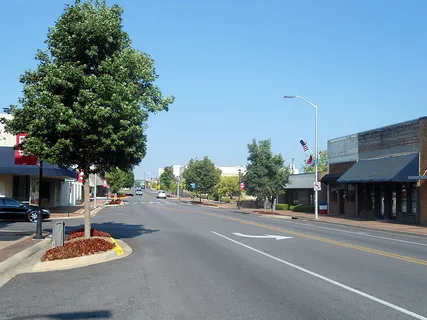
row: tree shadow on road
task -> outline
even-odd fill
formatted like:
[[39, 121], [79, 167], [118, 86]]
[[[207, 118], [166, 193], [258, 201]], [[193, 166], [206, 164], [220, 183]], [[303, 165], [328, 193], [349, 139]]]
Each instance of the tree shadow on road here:
[[61, 313], [47, 314], [43, 314], [27, 316], [10, 318], [8, 319], [13, 320], [25, 320], [32, 319], [30, 320], [45, 319], [77, 319], [75, 320], [82, 319], [112, 319], [112, 313], [107, 310], [102, 310], [100, 311], [93, 311], [73, 312]]
[[[91, 228], [110, 233], [113, 237], [117, 239], [128, 238], [134, 238], [145, 234], [149, 234], [160, 231], [146, 228], [145, 229], [144, 225], [136, 224], [130, 224], [115, 222], [105, 222], [103, 223], [91, 223]], [[84, 228], [84, 225], [79, 225], [81, 226], [66, 227], [66, 233], [79, 229]]]

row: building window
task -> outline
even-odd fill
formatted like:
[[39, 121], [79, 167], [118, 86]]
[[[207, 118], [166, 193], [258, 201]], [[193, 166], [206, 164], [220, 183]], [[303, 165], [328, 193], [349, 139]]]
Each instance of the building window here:
[[352, 184], [348, 184], [350, 185], [347, 185], [347, 201], [351, 202], [355, 202], [356, 200], [356, 185]]
[[411, 191], [411, 195], [412, 213], [415, 214], [417, 213], [417, 191], [416, 187], [413, 187]]
[[336, 202], [338, 201], [338, 189], [336, 184], [330, 184], [329, 188], [330, 192], [330, 199], [328, 200]]
[[315, 193], [313, 189], [310, 189], [309, 192], [309, 204], [314, 204], [314, 195]]
[[406, 185], [403, 185], [401, 190], [400, 201], [400, 210], [402, 213], [406, 213], [407, 211], [407, 189]]

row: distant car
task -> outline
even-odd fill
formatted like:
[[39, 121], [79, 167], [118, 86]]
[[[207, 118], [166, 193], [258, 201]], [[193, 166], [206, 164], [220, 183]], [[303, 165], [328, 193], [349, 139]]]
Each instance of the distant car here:
[[[10, 198], [0, 198], [0, 219], [26, 219], [31, 222], [37, 222], [38, 216], [38, 206], [28, 205], [14, 199]], [[42, 219], [46, 219], [50, 218], [50, 211], [47, 209], [42, 209]]]
[[143, 192], [141, 188], [137, 188], [135, 191], [135, 195], [141, 195], [142, 197], [143, 193]]
[[161, 190], [159, 190], [157, 196], [158, 199], [166, 199], [167, 197], [165, 191]]

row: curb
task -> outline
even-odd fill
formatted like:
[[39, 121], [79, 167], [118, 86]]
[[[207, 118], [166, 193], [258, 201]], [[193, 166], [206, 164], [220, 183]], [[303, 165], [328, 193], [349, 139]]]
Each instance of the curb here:
[[4, 261], [0, 263], [0, 274], [16, 266], [21, 262], [39, 251], [44, 250], [50, 246], [52, 240], [49, 238], [47, 238], [43, 240], [34, 240], [39, 242], [35, 244], [30, 247], [25, 249], [18, 253], [12, 256]]
[[[67, 217], [52, 217], [48, 219], [50, 220], [64, 220], [71, 219], [84, 218], [84, 214], [79, 214], [79, 215]], [[96, 214], [100, 211], [105, 208], [105, 206], [101, 206], [96, 208], [92, 210], [91, 209], [90, 216], [92, 217], [96, 216]]]
[[[106, 252], [85, 256], [61, 260], [58, 260], [43, 262], [40, 261], [36, 263], [30, 272], [43, 272], [64, 270], [68, 270], [83, 267], [94, 265], [127, 257], [129, 255], [133, 252], [132, 248], [123, 241], [111, 238], [118, 248], [113, 249]], [[120, 255], [118, 251], [121, 251]]]

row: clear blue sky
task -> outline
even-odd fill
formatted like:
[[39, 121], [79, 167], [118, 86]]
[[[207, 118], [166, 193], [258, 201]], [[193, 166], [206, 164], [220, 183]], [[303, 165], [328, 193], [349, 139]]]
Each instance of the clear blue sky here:
[[[165, 95], [174, 94], [177, 100], [168, 112], [152, 116], [149, 120], [147, 156], [135, 171], [138, 177], [142, 177], [144, 169], [157, 176], [157, 168], [170, 164], [185, 164], [192, 157], [208, 156], [219, 165], [241, 165], [246, 163], [247, 145], [253, 138], [262, 139], [271, 138], [274, 152], [282, 154], [289, 164], [294, 157], [299, 168], [305, 158], [298, 140], [305, 139], [314, 149], [314, 110], [302, 101], [282, 99], [283, 95], [302, 95], [319, 106], [319, 147], [324, 150], [329, 139], [427, 115], [427, 20], [425, 16], [427, 0], [402, 1], [367, 0], [351, 1], [334, 0], [329, 1], [241, 0], [124, 0], [115, 2], [124, 7], [124, 28], [131, 36], [134, 47], [150, 54], [155, 59], [157, 72], [160, 76], [158, 83]], [[21, 93], [18, 77], [26, 69], [35, 67], [34, 53], [38, 47], [43, 49], [48, 27], [53, 25], [69, 0], [15, 1], [0, 1], [2, 39], [0, 86], [0, 108], [16, 102]]]

